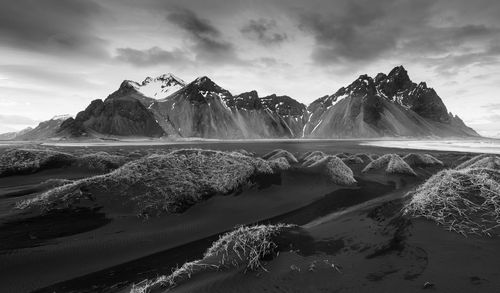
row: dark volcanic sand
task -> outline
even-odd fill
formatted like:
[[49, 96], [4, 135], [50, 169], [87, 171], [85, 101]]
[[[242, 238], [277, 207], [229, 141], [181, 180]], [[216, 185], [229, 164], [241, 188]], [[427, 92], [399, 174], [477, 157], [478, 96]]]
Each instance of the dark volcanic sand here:
[[[179, 215], [165, 215], [145, 221], [122, 210], [83, 210], [43, 216], [12, 212], [12, 203], [42, 190], [39, 183], [51, 178], [79, 178], [91, 175], [61, 169], [49, 170], [24, 176], [0, 178], [0, 285], [1, 292], [23, 292], [27, 291], [54, 292], [114, 292], [123, 290], [132, 283], [170, 272], [172, 268], [187, 261], [200, 258], [203, 253], [220, 234], [239, 224], [284, 222], [303, 225], [312, 240], [297, 253], [284, 253], [268, 264], [271, 273], [249, 274], [233, 271], [202, 274], [176, 289], [183, 292], [337, 292], [402, 292], [419, 291], [426, 280], [437, 284], [432, 290], [438, 291], [453, 288], [452, 292], [470, 292], [474, 290], [493, 288], [498, 270], [487, 266], [500, 260], [499, 253], [493, 250], [498, 241], [489, 239], [466, 239], [425, 221], [412, 221], [401, 226], [387, 224], [399, 212], [397, 200], [439, 169], [418, 169], [419, 178], [359, 173], [364, 165], [351, 165], [360, 184], [352, 188], [339, 187], [316, 175], [291, 171], [259, 181], [259, 186], [233, 196], [217, 196], [196, 205]], [[407, 153], [405, 150], [362, 146], [349, 141], [233, 143], [210, 143], [176, 146], [130, 146], [79, 148], [61, 147], [54, 149], [70, 152], [106, 151], [126, 155], [136, 150], [142, 153], [188, 147], [228, 150], [245, 149], [261, 155], [280, 147], [295, 153], [318, 150], [331, 154], [342, 153]], [[434, 154], [451, 166], [457, 165], [464, 155], [441, 152], [415, 151]], [[342, 266], [342, 273], [332, 269], [320, 269], [327, 264], [327, 260]], [[391, 200], [397, 201], [381, 213], [371, 211]], [[318, 269], [312, 273], [307, 269], [314, 261]], [[303, 269], [299, 272], [289, 269], [292, 264]], [[485, 268], [475, 259], [484, 259]], [[440, 262], [433, 262], [428, 256], [432, 256]], [[466, 275], [467, 265], [471, 269]]]

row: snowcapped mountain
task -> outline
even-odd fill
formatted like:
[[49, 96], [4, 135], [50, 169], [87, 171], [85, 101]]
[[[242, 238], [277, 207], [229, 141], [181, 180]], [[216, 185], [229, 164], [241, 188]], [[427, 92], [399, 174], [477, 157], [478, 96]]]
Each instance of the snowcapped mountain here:
[[393, 69], [388, 75], [380, 73], [374, 79], [366, 75], [362, 75], [347, 87], [340, 88], [335, 94], [317, 99], [307, 108], [311, 115], [305, 128], [304, 135], [310, 137], [336, 138], [341, 137], [384, 137], [405, 136], [414, 137], [479, 136], [476, 132], [465, 125], [461, 119], [448, 113], [445, 105], [435, 91], [423, 82], [418, 84], [412, 82], [404, 68], [400, 66]]
[[74, 118], [61, 117], [53, 121], [61, 121], [60, 126], [55, 135], [59, 137], [126, 136], [161, 137], [193, 137], [226, 139], [233, 138], [299, 138], [303, 137], [324, 138], [418, 137], [446, 137], [479, 136], [474, 130], [466, 126], [460, 118], [451, 114], [435, 91], [423, 82], [417, 84], [412, 82], [404, 68], [400, 66], [395, 68], [388, 74], [380, 73], [374, 78], [367, 75], [362, 75], [349, 85], [341, 88], [334, 93], [317, 99], [307, 107], [289, 96], [270, 95], [261, 98], [255, 90], [234, 96], [230, 92], [218, 85], [206, 76], [198, 78], [188, 84], [171, 74], [167, 74], [154, 78], [146, 78], [141, 84], [131, 81], [123, 81], [119, 88], [104, 100], [95, 100]]
[[186, 84], [183, 80], [170, 73], [166, 73], [155, 78], [147, 77], [142, 83], [138, 83], [134, 81], [126, 81], [140, 93], [145, 96], [156, 99], [164, 99], [174, 93], [183, 88]]

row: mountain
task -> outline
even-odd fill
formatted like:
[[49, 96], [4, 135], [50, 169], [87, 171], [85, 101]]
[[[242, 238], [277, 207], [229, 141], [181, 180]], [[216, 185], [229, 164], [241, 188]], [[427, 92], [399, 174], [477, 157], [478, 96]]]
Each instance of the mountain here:
[[159, 76], [155, 78], [148, 77], [140, 84], [132, 81], [128, 81], [138, 92], [147, 97], [157, 99], [161, 99], [165, 98], [179, 90], [187, 84], [183, 80], [170, 73]]
[[42, 140], [46, 138], [54, 137], [58, 131], [60, 127], [64, 121], [72, 117], [69, 115], [57, 115], [50, 119], [51, 120], [44, 121], [38, 124], [35, 128], [27, 130], [21, 131], [23, 132], [18, 133], [15, 139], [18, 140]]
[[155, 119], [154, 115], [146, 108], [146, 104], [152, 104], [155, 100], [145, 96], [138, 90], [134, 82], [125, 81], [121, 84], [119, 89], [110, 95], [104, 101], [99, 99], [93, 100], [85, 110], [78, 113], [75, 118], [66, 119], [58, 131], [57, 136], [66, 137], [84, 137], [104, 135], [123, 136], [134, 136], [159, 137], [165, 134], [163, 130]]
[[287, 96], [280, 96], [272, 95], [260, 98], [255, 90], [249, 92], [243, 93], [234, 97], [233, 101], [229, 104], [236, 119], [246, 138], [291, 138], [300, 136], [305, 122], [305, 115], [307, 115], [306, 106]]
[[33, 135], [34, 140], [52, 136], [69, 138], [115, 136], [160, 137], [192, 137], [226, 139], [251, 138], [364, 138], [387, 137], [456, 137], [479, 136], [474, 130], [466, 126], [459, 117], [450, 113], [437, 93], [424, 82], [414, 83], [403, 66], [392, 69], [388, 74], [380, 73], [374, 78], [363, 74], [348, 86], [340, 88], [334, 94], [321, 97], [307, 106], [288, 96], [271, 95], [260, 97], [256, 91], [250, 91], [235, 96], [204, 75], [187, 84], [181, 79], [171, 74], [166, 74], [153, 78], [148, 77], [141, 83], [128, 80], [123, 81], [119, 88], [104, 100], [95, 100], [75, 117], [64, 120], [55, 131]]
[[16, 132], [9, 132], [0, 134], [0, 140], [16, 140], [18, 136], [22, 136], [24, 134], [34, 129], [32, 127], [28, 127], [26, 128]]
[[347, 87], [342, 87], [333, 95], [321, 97], [309, 105], [308, 110], [311, 115], [303, 133], [306, 137], [329, 138], [359, 138], [382, 137], [448, 137], [479, 136], [474, 130], [466, 126], [460, 118], [451, 114], [435, 91], [423, 82], [417, 84], [411, 81], [404, 67], [400, 66], [393, 69], [388, 75], [381, 73], [374, 79], [366, 75], [362, 75]]

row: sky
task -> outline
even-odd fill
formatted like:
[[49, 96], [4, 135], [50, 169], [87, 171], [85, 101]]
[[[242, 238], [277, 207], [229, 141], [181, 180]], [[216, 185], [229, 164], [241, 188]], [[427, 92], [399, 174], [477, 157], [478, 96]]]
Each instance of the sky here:
[[500, 136], [500, 102], [497, 89], [500, 83], [500, 1], [495, 0], [248, 0], [44, 0], [0, 0], [0, 132], [15, 131], [62, 114], [76, 115], [94, 99], [103, 99], [118, 88], [123, 79], [142, 81], [148, 76], [154, 77], [166, 73], [172, 73], [188, 82], [200, 76], [207, 76], [234, 94], [256, 89], [261, 96], [272, 94], [288, 95], [305, 104], [349, 84], [362, 74], [373, 76], [380, 72], [388, 73], [394, 66], [403, 65], [414, 82], [426, 81], [429, 86], [434, 88], [452, 113], [457, 114], [470, 126], [486, 136]]

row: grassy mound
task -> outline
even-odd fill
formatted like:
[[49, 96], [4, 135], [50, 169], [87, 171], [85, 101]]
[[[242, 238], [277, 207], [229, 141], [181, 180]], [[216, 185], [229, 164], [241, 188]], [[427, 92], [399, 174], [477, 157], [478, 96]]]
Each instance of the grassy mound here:
[[287, 170], [291, 168], [291, 166], [287, 159], [284, 157], [279, 157], [279, 158], [268, 160], [268, 162], [271, 168], [274, 172], [278, 172], [283, 170]]
[[50, 150], [38, 149], [8, 149], [0, 155], [0, 177], [5, 176], [27, 174], [37, 172], [44, 169], [55, 168], [69, 166], [74, 163], [76, 158], [72, 155], [65, 153]]
[[[319, 158], [314, 161], [309, 166], [305, 167], [306, 170], [318, 172], [326, 175], [335, 183], [341, 185], [352, 185], [357, 182], [354, 178], [353, 171], [339, 158], [335, 156], [324, 156], [326, 157]], [[310, 161], [313, 161], [311, 158]]]
[[489, 169], [500, 170], [500, 157], [495, 155], [483, 154], [475, 157], [463, 163], [456, 167], [456, 169], [461, 170], [459, 169], [474, 168], [485, 168]]
[[298, 163], [298, 161], [296, 157], [291, 153], [285, 150], [280, 149], [276, 149], [269, 153], [265, 154], [262, 158], [268, 160], [273, 160], [279, 158], [284, 158], [290, 163]]
[[218, 270], [224, 268], [244, 266], [246, 270], [257, 270], [261, 269], [265, 270], [262, 263], [262, 259], [267, 257], [276, 255], [279, 248], [274, 239], [281, 233], [292, 228], [294, 226], [279, 224], [277, 225], [265, 225], [251, 226], [247, 227], [243, 226], [221, 236], [205, 253], [203, 259], [187, 263], [177, 269], [167, 276], [161, 276], [155, 280], [143, 282], [133, 287], [132, 293], [163, 291], [176, 287], [179, 283], [188, 279], [194, 274], [198, 272], [210, 270]]
[[350, 156], [346, 158], [343, 158], [342, 161], [347, 164], [363, 164], [364, 162], [362, 158], [355, 156]]
[[410, 194], [412, 199], [405, 205], [404, 213], [416, 217], [423, 217], [432, 220], [450, 230], [465, 235], [470, 234], [487, 235], [491, 236], [494, 229], [500, 227], [500, 171], [488, 169], [471, 169], [467, 168], [462, 170], [443, 170], [432, 177]]
[[117, 155], [111, 155], [105, 152], [97, 152], [99, 153], [87, 154], [83, 155], [76, 160], [76, 164], [77, 166], [91, 170], [106, 172], [113, 170], [125, 164], [128, 160], [126, 157]]
[[318, 151], [315, 151], [311, 152], [307, 152], [303, 157], [301, 160], [301, 167], [308, 167], [325, 157], [327, 156], [324, 152]]
[[345, 159], [349, 157], [350, 157], [350, 155], [346, 153], [337, 153], [335, 156], [341, 159]]
[[440, 166], [444, 166], [444, 163], [433, 156], [428, 154], [411, 153], [403, 157], [403, 159], [409, 166], [414, 167], [419, 167]]
[[361, 172], [369, 172], [373, 170], [379, 170], [384, 169], [386, 173], [393, 174], [400, 174], [416, 176], [416, 174], [412, 168], [399, 156], [395, 154], [386, 154], [376, 159], [368, 164]]
[[258, 158], [248, 157], [236, 152], [230, 153], [217, 151], [190, 149], [191, 150], [178, 150], [166, 155], [152, 155], [126, 164], [110, 173], [83, 179], [55, 188], [33, 198], [18, 203], [17, 207], [22, 209], [31, 208], [51, 209], [70, 206], [84, 199], [88, 198], [89, 194], [99, 194], [99, 198], [94, 200], [114, 200], [123, 205], [129, 205], [136, 209], [139, 214], [147, 216], [163, 212], [174, 213], [181, 212], [198, 202], [216, 194], [227, 194], [251, 183], [256, 175], [273, 172], [268, 162]]
[[373, 155], [371, 155], [364, 153], [357, 153], [359, 154], [355, 154], [354, 157], [361, 158], [359, 159], [363, 160], [363, 163], [368, 163], [374, 160], [372, 158]]

